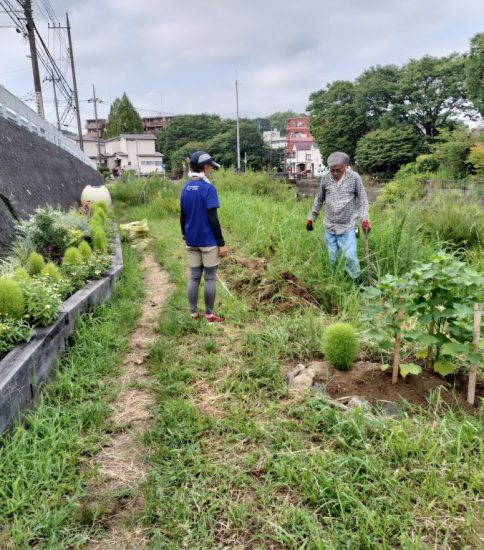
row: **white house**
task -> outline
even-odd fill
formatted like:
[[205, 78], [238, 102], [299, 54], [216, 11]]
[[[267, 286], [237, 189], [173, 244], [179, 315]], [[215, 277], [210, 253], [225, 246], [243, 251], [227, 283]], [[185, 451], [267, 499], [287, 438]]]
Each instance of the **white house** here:
[[[163, 155], [155, 151], [155, 147], [156, 137], [151, 134], [120, 134], [120, 135], [106, 140], [102, 139], [99, 140], [100, 158], [100, 166], [105, 166], [111, 170], [115, 168], [121, 169], [122, 171], [131, 169], [141, 175], [147, 175], [153, 172], [163, 172]], [[90, 135], [83, 135], [84, 152], [98, 165], [98, 150], [97, 137]]]
[[153, 172], [163, 172], [163, 155], [155, 150], [156, 136], [149, 134], [120, 134], [120, 135], [104, 141], [106, 158], [108, 169], [121, 168], [121, 170], [133, 170], [142, 175], [147, 175]]
[[287, 168], [289, 173], [296, 175], [320, 176], [324, 168], [320, 151], [317, 145], [314, 141], [300, 141], [294, 143], [287, 160]]

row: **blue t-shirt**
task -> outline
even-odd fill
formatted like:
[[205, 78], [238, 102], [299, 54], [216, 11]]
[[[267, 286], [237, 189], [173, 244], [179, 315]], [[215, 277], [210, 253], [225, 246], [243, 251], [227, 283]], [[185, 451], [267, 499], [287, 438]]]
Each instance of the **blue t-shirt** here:
[[217, 242], [209, 223], [207, 209], [216, 208], [220, 207], [217, 191], [213, 185], [202, 179], [197, 179], [188, 181], [183, 188], [181, 195], [181, 204], [185, 217], [185, 230], [186, 244], [189, 246], [204, 247], [211, 246], [216, 246]]

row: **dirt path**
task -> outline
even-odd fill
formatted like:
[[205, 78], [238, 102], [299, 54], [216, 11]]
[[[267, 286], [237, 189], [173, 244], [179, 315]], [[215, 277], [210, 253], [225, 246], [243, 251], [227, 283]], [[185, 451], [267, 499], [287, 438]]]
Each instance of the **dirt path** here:
[[108, 439], [99, 453], [95, 457], [92, 466], [98, 470], [99, 475], [92, 490], [90, 509], [95, 505], [99, 520], [92, 523], [102, 524], [106, 531], [102, 539], [91, 541], [87, 548], [94, 550], [143, 548], [148, 541], [142, 529], [126, 527], [125, 522], [142, 506], [142, 497], [138, 486], [145, 480], [148, 468], [140, 448], [139, 438], [148, 427], [151, 421], [155, 404], [154, 396], [150, 390], [151, 377], [144, 364], [151, 346], [158, 339], [155, 331], [159, 315], [172, 289], [167, 275], [160, 267], [151, 254], [146, 253], [141, 263], [145, 293], [141, 309], [141, 315], [136, 328], [130, 337], [130, 347], [121, 367], [121, 373], [114, 382], [121, 386], [121, 390], [112, 407], [113, 435]]

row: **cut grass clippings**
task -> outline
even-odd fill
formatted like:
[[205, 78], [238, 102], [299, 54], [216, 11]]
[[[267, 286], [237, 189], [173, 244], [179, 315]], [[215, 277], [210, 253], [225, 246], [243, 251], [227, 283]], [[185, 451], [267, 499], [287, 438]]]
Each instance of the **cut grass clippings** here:
[[27, 415], [23, 423], [2, 437], [0, 444], [0, 548], [66, 548], [80, 545], [89, 539], [91, 524], [83, 522], [78, 512], [80, 500], [85, 493], [87, 469], [83, 467], [87, 458], [98, 450], [103, 439], [113, 428], [109, 418], [109, 401], [115, 397], [117, 389], [110, 384], [127, 347], [127, 335], [136, 322], [138, 311], [138, 302], [142, 292], [137, 258], [129, 248], [124, 248], [125, 272], [115, 291], [112, 302], [100, 305], [79, 320], [73, 339], [73, 343], [59, 363], [54, 379], [44, 390], [35, 410]]

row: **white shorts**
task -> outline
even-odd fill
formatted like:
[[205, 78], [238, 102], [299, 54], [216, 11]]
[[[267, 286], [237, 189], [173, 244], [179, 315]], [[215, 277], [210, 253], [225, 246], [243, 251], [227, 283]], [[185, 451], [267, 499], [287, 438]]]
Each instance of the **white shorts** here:
[[220, 259], [218, 250], [219, 246], [201, 247], [197, 247], [187, 246], [187, 251], [188, 263], [190, 268], [201, 267], [214, 267], [219, 265]]

